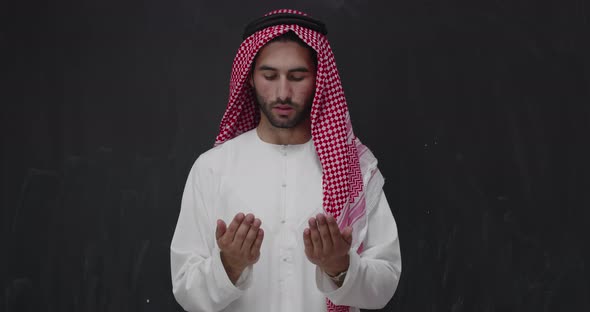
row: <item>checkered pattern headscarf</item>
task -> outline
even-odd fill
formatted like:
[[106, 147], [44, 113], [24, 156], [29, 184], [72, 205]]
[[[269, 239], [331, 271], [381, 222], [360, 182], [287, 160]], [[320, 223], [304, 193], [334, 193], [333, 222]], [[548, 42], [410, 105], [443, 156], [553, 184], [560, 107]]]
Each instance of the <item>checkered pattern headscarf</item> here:
[[[251, 35], [242, 42], [233, 63], [230, 85], [230, 93], [227, 108], [220, 125], [220, 131], [214, 145], [218, 145], [256, 127], [260, 117], [255, 105], [255, 95], [248, 82], [252, 63], [258, 51], [272, 39], [289, 31], [296, 33], [303, 41], [317, 52], [316, 88], [311, 111], [311, 134], [323, 171], [323, 206], [325, 211], [336, 218], [341, 229], [347, 226], [353, 226], [353, 248], [361, 249], [363, 230], [356, 230], [366, 226], [365, 203], [361, 167], [362, 157], [372, 157], [371, 153], [360, 142], [353, 133], [346, 101], [332, 50], [326, 36], [307, 28], [292, 23], [265, 28]], [[348, 307], [336, 306], [327, 299], [328, 311], [349, 311]], [[306, 15], [308, 14], [293, 10], [276, 10], [266, 14], [288, 13]]]

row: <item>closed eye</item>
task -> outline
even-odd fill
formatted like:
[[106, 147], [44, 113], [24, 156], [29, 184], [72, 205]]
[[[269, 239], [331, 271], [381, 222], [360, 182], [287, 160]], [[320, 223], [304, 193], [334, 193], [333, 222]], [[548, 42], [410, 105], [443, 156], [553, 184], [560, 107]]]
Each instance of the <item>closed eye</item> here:
[[301, 81], [306, 78], [304, 77], [306, 76], [293, 76], [289, 77], [289, 80], [294, 81]]

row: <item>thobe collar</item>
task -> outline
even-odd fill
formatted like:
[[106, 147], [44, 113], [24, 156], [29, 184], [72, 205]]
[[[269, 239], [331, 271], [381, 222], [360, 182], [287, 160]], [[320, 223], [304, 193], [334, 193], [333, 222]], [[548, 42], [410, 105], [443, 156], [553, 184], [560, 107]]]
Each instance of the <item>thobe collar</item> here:
[[280, 154], [287, 155], [294, 155], [298, 154], [302, 152], [309, 151], [309, 149], [315, 149], [313, 145], [313, 140], [310, 138], [307, 142], [300, 144], [275, 144], [263, 141], [259, 136], [256, 130], [257, 129], [253, 129], [251, 134], [254, 138], [255, 144], [260, 147], [266, 150], [272, 151]]

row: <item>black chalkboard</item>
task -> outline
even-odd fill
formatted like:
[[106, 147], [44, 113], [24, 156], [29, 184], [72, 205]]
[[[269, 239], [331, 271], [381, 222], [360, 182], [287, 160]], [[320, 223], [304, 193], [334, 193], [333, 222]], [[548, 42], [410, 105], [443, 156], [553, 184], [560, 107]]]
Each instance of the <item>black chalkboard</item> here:
[[382, 311], [590, 311], [590, 217], [588, 147], [590, 116], [590, 5], [580, 0], [546, 2], [532, 1], [326, 1], [174, 1], [105, 1], [10, 2], [2, 5], [0, 38], [2, 90], [2, 250], [0, 260], [0, 311], [182, 311], [171, 294], [169, 246], [178, 213], [184, 182], [194, 159], [212, 145], [227, 99], [231, 64], [246, 22], [272, 9], [287, 7], [303, 10], [327, 23], [356, 133], [375, 153], [386, 181], [385, 190], [399, 228], [403, 260], [402, 280], [392, 302]]

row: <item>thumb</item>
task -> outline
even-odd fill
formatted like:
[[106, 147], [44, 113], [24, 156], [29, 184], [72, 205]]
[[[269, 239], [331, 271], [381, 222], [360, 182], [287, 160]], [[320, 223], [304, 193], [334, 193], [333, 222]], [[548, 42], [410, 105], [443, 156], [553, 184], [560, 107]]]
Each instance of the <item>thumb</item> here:
[[227, 229], [226, 225], [224, 221], [220, 219], [218, 219], [217, 222], [216, 235], [216, 239], [218, 239], [225, 234], [225, 233]]
[[351, 245], [352, 243], [352, 234], [353, 230], [351, 226], [348, 226], [344, 228], [342, 232], [342, 236], [345, 241], [348, 245]]

